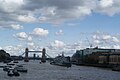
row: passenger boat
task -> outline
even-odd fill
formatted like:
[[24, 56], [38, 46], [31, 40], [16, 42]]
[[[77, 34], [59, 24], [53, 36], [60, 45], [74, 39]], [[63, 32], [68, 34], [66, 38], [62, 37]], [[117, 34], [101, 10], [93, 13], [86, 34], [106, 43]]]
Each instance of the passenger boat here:
[[27, 69], [26, 68], [18, 67], [17, 70], [19, 72], [27, 72]]
[[10, 76], [14, 76], [14, 74], [12, 70], [8, 70], [7, 75]]
[[120, 66], [115, 66], [117, 67], [113, 67], [112, 70], [113, 71], [120, 71]]
[[27, 69], [22, 66], [24, 65], [18, 65], [14, 68], [19, 72], [27, 72]]
[[64, 55], [60, 56], [60, 55], [56, 57], [49, 63], [51, 64], [60, 66], [71, 67], [71, 65], [72, 65], [70, 61], [70, 57], [65, 57]]
[[16, 69], [13, 70], [14, 76], [20, 76], [20, 75]]
[[20, 75], [17, 70], [13, 68], [9, 68], [7, 75], [10, 76], [20, 76]]

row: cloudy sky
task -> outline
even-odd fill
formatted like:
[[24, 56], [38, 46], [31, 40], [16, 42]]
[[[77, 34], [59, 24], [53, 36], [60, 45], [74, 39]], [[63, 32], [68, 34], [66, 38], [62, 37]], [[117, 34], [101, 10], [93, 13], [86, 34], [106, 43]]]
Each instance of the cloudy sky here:
[[23, 53], [25, 48], [27, 47], [31, 50], [42, 50], [40, 49], [45, 48], [47, 49], [47, 53], [51, 56], [57, 56], [59, 53], [64, 52], [66, 56], [67, 55], [71, 55], [78, 49], [83, 49], [87, 47], [90, 47], [91, 44], [93, 48], [94, 47], [97, 46], [103, 48], [115, 48], [119, 49], [120, 47], [120, 0], [0, 0], [0, 49], [4, 49], [12, 55], [19, 55]]

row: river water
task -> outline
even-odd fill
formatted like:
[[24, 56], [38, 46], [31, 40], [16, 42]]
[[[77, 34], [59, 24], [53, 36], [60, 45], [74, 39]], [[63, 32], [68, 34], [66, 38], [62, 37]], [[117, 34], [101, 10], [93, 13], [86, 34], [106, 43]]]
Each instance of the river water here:
[[[39, 61], [31, 61], [33, 60], [29, 61], [30, 62], [26, 63], [22, 61], [21, 61], [17, 64], [24, 64], [24, 68], [25, 66], [28, 70], [28, 72], [26, 73], [20, 73], [20, 76], [18, 77], [14, 77], [16, 76], [10, 77], [6, 75], [8, 74], [1, 69], [3, 68], [0, 68], [0, 80], [120, 80], [120, 72], [117, 72], [105, 69], [98, 68], [92, 67], [80, 66], [72, 65], [72, 67], [70, 68], [63, 67], [59, 66], [51, 65], [48, 63], [46, 63], [40, 64]], [[0, 63], [0, 66], [4, 64]]]

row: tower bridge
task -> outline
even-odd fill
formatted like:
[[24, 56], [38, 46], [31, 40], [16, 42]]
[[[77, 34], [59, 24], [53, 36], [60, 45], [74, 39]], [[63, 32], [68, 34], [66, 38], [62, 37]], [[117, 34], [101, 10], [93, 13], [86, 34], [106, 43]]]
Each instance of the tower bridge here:
[[[41, 60], [41, 62], [45, 63], [46, 61], [46, 49], [44, 48], [40, 51], [31, 51], [27, 48], [26, 48], [24, 53], [21, 55], [25, 54], [24, 62], [25, 60], [25, 62], [29, 62], [29, 58], [28, 57], [29, 53], [34, 53], [32, 52], [38, 53], [42, 53]], [[35, 54], [34, 55], [35, 57]]]

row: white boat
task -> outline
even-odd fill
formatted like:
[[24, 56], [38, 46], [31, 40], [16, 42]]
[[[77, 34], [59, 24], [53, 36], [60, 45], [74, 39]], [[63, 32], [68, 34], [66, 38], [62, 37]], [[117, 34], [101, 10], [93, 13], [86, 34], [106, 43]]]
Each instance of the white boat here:
[[14, 76], [14, 74], [12, 70], [8, 70], [8, 71], [7, 75], [10, 76]]
[[10, 76], [20, 76], [20, 75], [17, 70], [13, 68], [9, 68], [7, 75]]
[[28, 70], [27, 69], [22, 66], [24, 65], [18, 65], [14, 68], [19, 72], [27, 72]]

